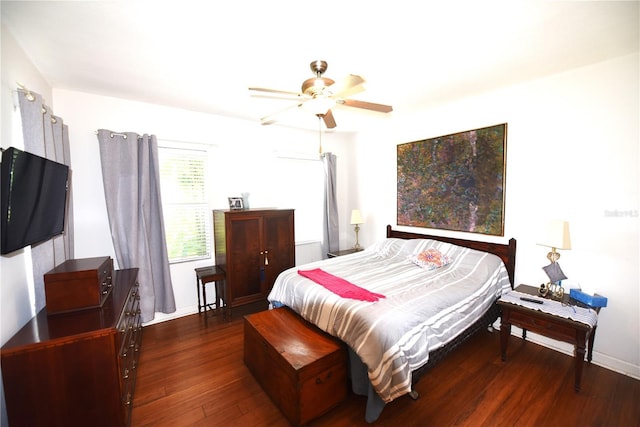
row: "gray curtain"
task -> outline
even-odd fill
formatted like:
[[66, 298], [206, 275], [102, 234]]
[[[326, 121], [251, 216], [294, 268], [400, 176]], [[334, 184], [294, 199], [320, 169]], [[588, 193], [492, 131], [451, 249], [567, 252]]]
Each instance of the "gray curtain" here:
[[337, 156], [329, 152], [321, 154], [325, 178], [324, 210], [323, 215], [323, 236], [322, 247], [323, 257], [326, 257], [328, 252], [339, 250], [339, 222], [337, 204], [336, 158]]
[[[71, 164], [68, 133], [68, 129], [61, 118], [53, 115], [50, 108], [44, 104], [40, 94], [21, 89], [17, 91], [23, 133], [24, 151], [32, 153], [69, 166], [71, 171]], [[70, 179], [64, 233], [49, 240], [32, 246], [31, 251], [35, 292], [35, 313], [39, 312], [46, 304], [43, 275], [50, 270], [65, 261], [74, 257], [73, 237], [72, 187]]]
[[131, 132], [119, 133], [101, 129], [98, 133], [105, 197], [111, 233], [117, 261], [120, 268], [139, 268], [138, 280], [140, 285], [141, 318], [144, 323], [154, 319], [156, 312], [170, 313], [175, 311], [175, 302], [171, 280], [164, 228], [160, 190], [157, 141], [155, 135], [139, 135]]

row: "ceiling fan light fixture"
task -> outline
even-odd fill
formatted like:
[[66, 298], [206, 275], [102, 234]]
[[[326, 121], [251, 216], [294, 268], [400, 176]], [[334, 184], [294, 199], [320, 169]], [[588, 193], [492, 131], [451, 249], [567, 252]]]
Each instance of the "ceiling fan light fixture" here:
[[324, 90], [335, 83], [332, 79], [321, 77], [316, 77], [305, 80], [302, 85], [302, 93], [313, 97], [324, 93]]

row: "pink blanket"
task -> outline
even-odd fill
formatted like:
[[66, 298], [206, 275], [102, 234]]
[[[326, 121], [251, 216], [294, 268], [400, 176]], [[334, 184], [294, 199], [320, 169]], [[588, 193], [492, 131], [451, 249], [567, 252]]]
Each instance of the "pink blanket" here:
[[353, 284], [341, 278], [337, 277], [318, 268], [310, 270], [298, 270], [299, 274], [321, 285], [336, 294], [344, 298], [354, 299], [364, 301], [374, 302], [381, 298], [385, 298], [385, 296], [380, 294], [374, 293]]

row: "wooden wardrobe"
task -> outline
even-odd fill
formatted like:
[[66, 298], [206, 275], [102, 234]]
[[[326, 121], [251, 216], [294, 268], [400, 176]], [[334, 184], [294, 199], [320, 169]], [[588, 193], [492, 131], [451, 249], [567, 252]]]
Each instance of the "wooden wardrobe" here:
[[213, 210], [215, 254], [215, 263], [226, 271], [226, 288], [225, 303], [231, 308], [247, 304], [264, 302], [264, 308], [268, 304], [266, 299], [278, 274], [295, 265], [294, 209], [247, 209], [243, 210]]

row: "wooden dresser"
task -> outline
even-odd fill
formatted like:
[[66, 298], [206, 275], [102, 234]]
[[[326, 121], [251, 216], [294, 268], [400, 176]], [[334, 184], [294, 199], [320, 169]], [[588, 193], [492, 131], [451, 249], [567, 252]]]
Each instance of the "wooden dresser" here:
[[251, 303], [264, 302], [265, 310], [267, 306], [266, 299], [278, 274], [295, 265], [294, 211], [290, 209], [248, 209], [244, 210], [217, 210], [213, 212], [216, 264], [226, 272], [226, 285], [227, 289], [226, 302], [229, 308]]
[[1, 348], [2, 373], [9, 426], [47, 426], [58, 425], [125, 426], [129, 424], [136, 376], [136, 371], [142, 338], [137, 277], [138, 269], [115, 270], [112, 280], [112, 291], [101, 307], [51, 315], [44, 308]]

